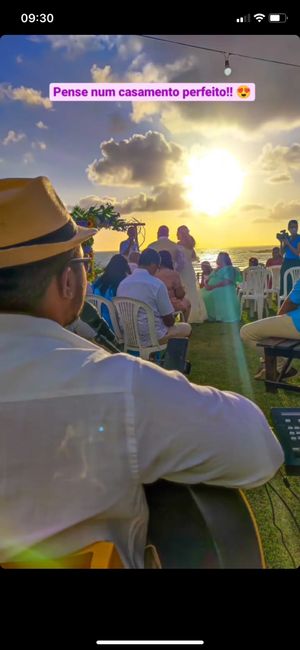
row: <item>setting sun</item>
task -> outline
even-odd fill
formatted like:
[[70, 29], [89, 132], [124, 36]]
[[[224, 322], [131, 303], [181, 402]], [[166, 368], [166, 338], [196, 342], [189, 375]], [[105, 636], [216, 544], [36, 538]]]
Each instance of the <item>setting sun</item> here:
[[193, 157], [189, 159], [189, 173], [185, 180], [186, 192], [186, 196], [194, 210], [199, 210], [212, 216], [216, 216], [231, 206], [241, 193], [243, 184], [244, 174], [236, 158], [226, 150], [217, 149], [209, 152], [202, 157]]

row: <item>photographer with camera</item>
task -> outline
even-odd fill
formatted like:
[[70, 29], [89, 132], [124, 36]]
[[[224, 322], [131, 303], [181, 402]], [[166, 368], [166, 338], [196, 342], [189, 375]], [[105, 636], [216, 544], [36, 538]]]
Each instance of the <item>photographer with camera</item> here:
[[[283, 295], [283, 283], [284, 273], [290, 268], [296, 266], [300, 266], [300, 235], [298, 235], [298, 224], [297, 220], [293, 219], [289, 221], [288, 226], [289, 236], [286, 230], [282, 230], [275, 235], [280, 242], [280, 252], [283, 257], [283, 261], [280, 274], [280, 295]], [[288, 294], [292, 289], [292, 280], [289, 275], [287, 290]]]

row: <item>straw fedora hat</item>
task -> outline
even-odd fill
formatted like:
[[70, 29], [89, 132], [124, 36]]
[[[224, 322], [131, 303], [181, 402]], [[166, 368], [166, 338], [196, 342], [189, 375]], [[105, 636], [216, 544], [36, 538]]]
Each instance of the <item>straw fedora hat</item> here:
[[42, 176], [34, 178], [20, 178], [0, 179], [0, 268], [12, 267], [31, 263], [51, 257], [75, 248], [97, 233], [97, 229], [85, 228], [81, 227], [76, 224], [58, 196], [48, 178]]

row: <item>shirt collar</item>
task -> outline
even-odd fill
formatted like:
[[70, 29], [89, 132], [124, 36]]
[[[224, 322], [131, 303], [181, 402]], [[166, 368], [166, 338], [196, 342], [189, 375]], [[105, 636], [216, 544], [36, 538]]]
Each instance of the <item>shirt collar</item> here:
[[[135, 270], [134, 268], [133, 274], [138, 274], [136, 273], [149, 276], [152, 275], [145, 269], [138, 267]], [[128, 277], [130, 277], [129, 275]]]
[[[81, 348], [83, 339], [80, 337], [67, 330], [57, 322], [49, 319], [36, 317], [24, 314], [6, 313], [0, 313], [0, 337], [2, 333], [3, 337], [16, 336], [20, 336], [23, 338], [27, 336], [48, 337], [58, 339], [65, 342], [65, 344], [72, 344], [73, 347], [76, 347], [76, 343], [81, 342]], [[85, 347], [91, 347], [94, 349], [96, 346], [91, 342], [84, 339]]]

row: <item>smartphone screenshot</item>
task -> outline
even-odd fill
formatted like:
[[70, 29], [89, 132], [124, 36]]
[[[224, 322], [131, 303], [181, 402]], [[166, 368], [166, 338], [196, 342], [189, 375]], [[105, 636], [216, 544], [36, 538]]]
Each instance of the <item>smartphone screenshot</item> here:
[[[284, 638], [271, 616], [269, 630], [260, 628], [261, 609], [278, 588], [286, 590], [299, 568], [300, 484], [300, 190], [300, 26], [294, 11], [283, 4], [253, 9], [203, 8], [200, 23], [191, 13], [169, 23], [156, 13], [131, 25], [117, 13], [104, 21], [100, 8], [66, 14], [60, 9], [7, 9], [0, 30], [0, 373], [1, 576], [13, 593], [27, 582], [57, 606], [51, 625], [45, 620], [49, 640], [73, 645], [80, 637], [81, 647], [203, 646], [203, 650], [240, 647], [246, 631], [238, 631], [244, 607], [252, 619], [253, 648], [270, 638]], [[28, 639], [35, 643], [41, 638], [31, 629]], [[22, 609], [24, 627], [30, 613]]]

